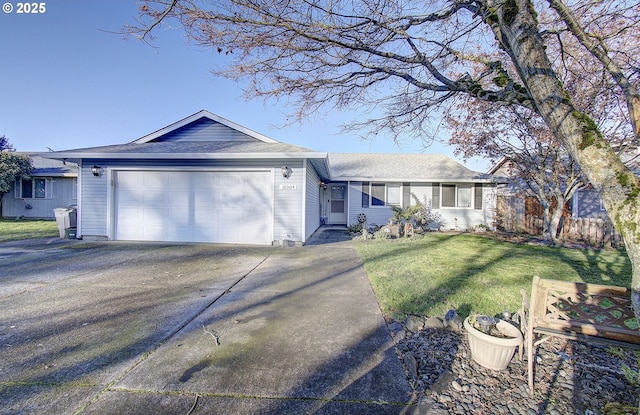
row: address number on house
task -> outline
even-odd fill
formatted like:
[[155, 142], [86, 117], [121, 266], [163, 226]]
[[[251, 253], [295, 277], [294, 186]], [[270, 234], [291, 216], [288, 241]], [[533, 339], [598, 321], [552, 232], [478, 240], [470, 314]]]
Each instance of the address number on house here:
[[295, 190], [299, 187], [295, 184], [281, 184], [279, 188], [281, 189], [279, 190]]

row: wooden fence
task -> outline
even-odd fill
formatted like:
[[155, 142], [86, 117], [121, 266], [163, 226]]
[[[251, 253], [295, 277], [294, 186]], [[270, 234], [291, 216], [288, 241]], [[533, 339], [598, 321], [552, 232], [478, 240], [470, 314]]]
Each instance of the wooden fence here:
[[[610, 219], [594, 218], [575, 218], [568, 216], [563, 216], [561, 224], [561, 236], [563, 240], [583, 242], [596, 247], [611, 247], [618, 248], [624, 246], [623, 237], [614, 229]], [[508, 232], [523, 233], [534, 235], [543, 235], [543, 219], [529, 209], [525, 209], [524, 203], [518, 203], [510, 198], [498, 198], [498, 216], [495, 225], [500, 229]]]
[[[622, 237], [614, 228], [610, 220], [607, 219], [562, 217], [561, 225], [561, 238], [565, 240], [583, 242], [596, 247], [611, 247], [618, 248], [624, 245]], [[524, 220], [522, 232], [534, 235], [543, 235], [543, 219], [539, 217], [527, 216]]]

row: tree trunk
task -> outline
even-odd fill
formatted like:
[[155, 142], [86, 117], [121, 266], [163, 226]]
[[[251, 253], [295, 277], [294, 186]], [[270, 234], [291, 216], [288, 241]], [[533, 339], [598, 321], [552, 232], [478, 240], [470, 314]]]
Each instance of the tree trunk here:
[[551, 211], [549, 204], [544, 203], [543, 208], [543, 239], [546, 241], [552, 240], [553, 238], [551, 223], [552, 218]]
[[567, 150], [572, 159], [576, 161], [592, 185], [601, 195], [606, 209], [616, 228], [623, 236], [632, 267], [633, 307], [637, 317], [640, 316], [640, 226], [640, 184], [637, 178], [621, 161], [589, 117], [578, 111], [563, 88], [563, 85], [552, 69], [543, 44], [538, 37], [538, 26], [534, 11], [530, 0], [507, 0], [503, 7], [496, 7], [494, 28], [494, 33], [510, 56], [534, 102], [537, 111]]
[[551, 238], [556, 244], [560, 238], [558, 237], [559, 231], [560, 222], [564, 212], [563, 211], [562, 207], [565, 203], [561, 204], [559, 200], [558, 206], [551, 215], [550, 219], [549, 228], [551, 234]]

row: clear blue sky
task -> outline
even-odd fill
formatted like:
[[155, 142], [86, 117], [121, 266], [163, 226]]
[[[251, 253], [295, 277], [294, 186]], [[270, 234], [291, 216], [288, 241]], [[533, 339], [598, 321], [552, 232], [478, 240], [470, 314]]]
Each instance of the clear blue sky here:
[[[241, 87], [231, 81], [211, 75], [210, 70], [216, 66], [221, 58], [217, 53], [188, 45], [182, 30], [164, 28], [156, 32], [155, 49], [133, 38], [126, 39], [119, 33], [125, 24], [134, 24], [137, 14], [135, 0], [54, 0], [44, 1], [46, 11], [41, 14], [17, 14], [18, 0], [0, 0], [5, 9], [9, 3], [13, 8], [12, 13], [0, 12], [0, 135], [6, 135], [18, 151], [47, 151], [47, 147], [58, 150], [127, 143], [196, 112], [205, 109], [239, 124], [280, 141], [320, 151], [337, 152], [409, 153], [424, 152], [420, 143], [411, 142], [398, 146], [389, 139], [378, 138], [374, 141], [363, 141], [356, 133], [339, 135], [339, 123], [346, 121], [335, 115], [322, 115], [301, 125], [280, 128], [286, 121], [286, 113], [293, 109], [271, 102], [266, 107], [263, 101], [246, 102], [241, 96]], [[426, 152], [452, 155], [452, 147], [433, 145]], [[486, 162], [473, 160], [465, 163], [470, 169], [487, 170]]]

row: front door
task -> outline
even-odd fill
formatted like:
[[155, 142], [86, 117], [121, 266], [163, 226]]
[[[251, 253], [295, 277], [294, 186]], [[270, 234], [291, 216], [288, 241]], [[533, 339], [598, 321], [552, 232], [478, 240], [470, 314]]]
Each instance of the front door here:
[[346, 197], [346, 185], [337, 185], [330, 185], [329, 192], [329, 224], [347, 224]]

